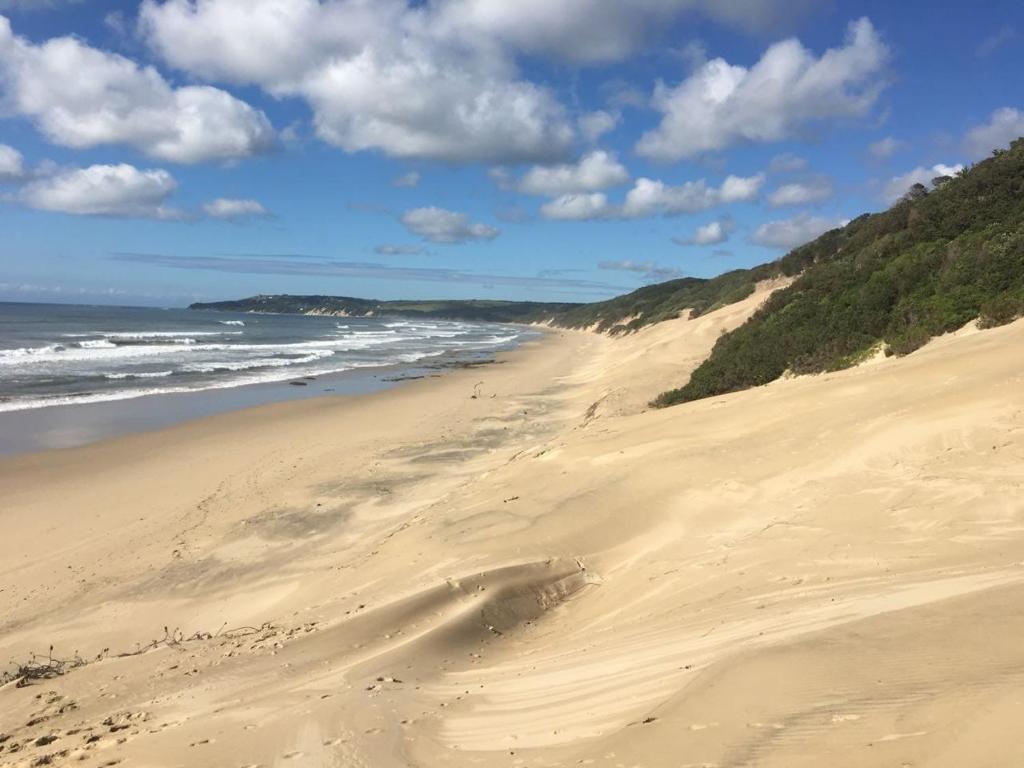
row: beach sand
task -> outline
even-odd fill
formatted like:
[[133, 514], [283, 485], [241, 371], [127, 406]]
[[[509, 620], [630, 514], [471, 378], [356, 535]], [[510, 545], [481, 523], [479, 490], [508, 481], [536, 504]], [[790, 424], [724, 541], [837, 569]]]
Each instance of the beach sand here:
[[0, 461], [0, 661], [24, 661], [32, 652], [97, 659], [60, 677], [0, 690], [0, 766], [51, 764], [224, 767], [367, 766], [1010, 766], [1024, 764], [1024, 642], [1024, 324], [950, 334], [907, 358], [878, 360], [841, 373], [785, 379], [766, 387], [658, 411], [644, 407], [659, 392], [682, 383], [722, 331], [743, 321], [766, 296], [767, 286], [750, 299], [694, 320], [680, 318], [620, 339], [558, 330], [492, 364], [366, 396], [287, 402], [219, 415], [164, 430]]

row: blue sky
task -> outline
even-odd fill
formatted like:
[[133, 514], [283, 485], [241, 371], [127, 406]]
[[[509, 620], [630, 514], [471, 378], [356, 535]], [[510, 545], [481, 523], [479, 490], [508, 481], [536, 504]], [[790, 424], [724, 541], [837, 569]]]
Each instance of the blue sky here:
[[394, 0], [0, 0], [0, 300], [168, 305], [262, 293], [319, 293], [380, 298], [498, 298], [587, 301], [609, 297], [652, 281], [680, 275], [706, 276], [763, 262], [862, 212], [882, 209], [909, 186], [976, 161], [1024, 132], [1024, 9], [1019, 2], [847, 2], [823, 0], [435, 0], [410, 3]]

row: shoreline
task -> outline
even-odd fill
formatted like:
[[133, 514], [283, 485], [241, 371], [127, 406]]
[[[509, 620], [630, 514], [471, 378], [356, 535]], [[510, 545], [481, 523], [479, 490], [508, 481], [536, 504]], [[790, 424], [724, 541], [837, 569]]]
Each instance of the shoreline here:
[[[0, 412], [0, 459], [21, 454], [78, 447], [121, 435], [158, 430], [223, 413], [277, 403], [323, 397], [353, 397], [387, 390], [409, 381], [446, 375], [460, 368], [491, 364], [534, 340], [527, 339], [511, 349], [493, 351], [479, 350], [469, 353], [448, 351], [413, 362], [358, 368], [313, 376], [298, 375], [278, 380], [175, 392], [160, 392], [98, 401], [70, 402], [42, 407]], [[543, 337], [551, 331], [533, 328]]]

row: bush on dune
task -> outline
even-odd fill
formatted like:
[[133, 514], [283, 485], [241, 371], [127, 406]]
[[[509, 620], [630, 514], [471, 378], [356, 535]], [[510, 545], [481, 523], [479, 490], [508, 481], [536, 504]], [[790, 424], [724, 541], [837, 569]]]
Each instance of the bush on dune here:
[[934, 338], [978, 319], [983, 328], [1004, 324], [1024, 315], [1024, 139], [1017, 139], [1008, 151], [1000, 151], [954, 179], [939, 179], [934, 191], [913, 190], [888, 211], [861, 217], [792, 252], [777, 263], [786, 274], [801, 274], [791, 286], [775, 293], [745, 324], [720, 338], [708, 359], [694, 371], [688, 384], [658, 396], [653, 405], [665, 406], [730, 392], [771, 382], [787, 371], [813, 373], [844, 368], [863, 358], [865, 352], [882, 344], [888, 354], [907, 355]]

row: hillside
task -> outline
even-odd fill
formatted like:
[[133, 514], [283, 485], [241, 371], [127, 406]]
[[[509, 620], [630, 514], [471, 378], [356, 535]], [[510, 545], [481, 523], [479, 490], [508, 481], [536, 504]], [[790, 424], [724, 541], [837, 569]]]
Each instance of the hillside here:
[[886, 212], [861, 217], [790, 253], [781, 263], [802, 274], [790, 287], [779, 291], [743, 326], [719, 338], [710, 357], [696, 369], [686, 385], [658, 396], [655, 405], [664, 406], [744, 389], [773, 381], [786, 372], [813, 373], [847, 368], [880, 347], [888, 354], [904, 355], [918, 349], [933, 337], [954, 330], [977, 318], [984, 328], [1004, 324], [1024, 314], [1024, 139], [1017, 139], [1009, 150], [1002, 150], [953, 179], [939, 179], [932, 193], [919, 186]]
[[382, 301], [367, 299], [318, 295], [303, 296], [283, 295], [262, 295], [238, 300], [192, 304], [189, 309], [222, 311], [351, 316], [375, 316], [382, 315], [496, 322], [531, 322], [542, 321], [581, 305], [568, 303], [519, 302], [512, 301], [468, 300]]
[[389, 301], [320, 295], [262, 295], [236, 300], [192, 304], [189, 309], [219, 311], [376, 317], [382, 315], [499, 322], [546, 323], [562, 328], [590, 329], [615, 335], [632, 332], [649, 325], [676, 318], [688, 311], [695, 317], [723, 306], [741, 301], [753, 293], [758, 282], [782, 275], [795, 275], [803, 266], [797, 253], [778, 261], [752, 268], [731, 271], [711, 279], [688, 277], [642, 287], [630, 293], [605, 301], [586, 304], [481, 300], [403, 300]]
[[781, 274], [781, 263], [776, 262], [751, 269], [735, 270], [711, 279], [688, 277], [647, 286], [610, 300], [577, 306], [561, 313], [551, 320], [556, 326], [571, 328], [592, 328], [597, 331], [615, 334], [632, 332], [642, 327], [677, 317], [686, 310], [690, 310], [692, 316], [697, 316], [722, 306], [740, 301], [754, 292], [756, 282]]

